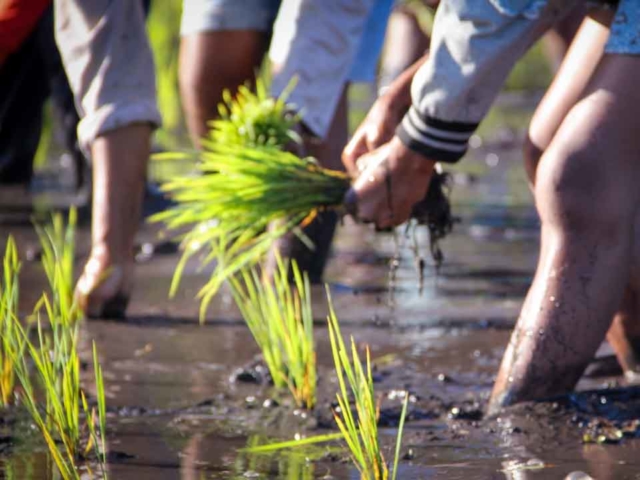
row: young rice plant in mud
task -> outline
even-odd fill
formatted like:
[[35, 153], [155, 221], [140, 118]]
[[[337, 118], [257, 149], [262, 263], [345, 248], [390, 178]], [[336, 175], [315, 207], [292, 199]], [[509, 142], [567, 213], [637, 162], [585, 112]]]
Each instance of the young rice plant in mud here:
[[[261, 445], [252, 445], [241, 450], [252, 453], [268, 453], [284, 449], [311, 445], [343, 439], [346, 443], [354, 463], [360, 472], [362, 480], [389, 480], [389, 470], [380, 448], [377, 425], [379, 414], [379, 410], [374, 391], [369, 350], [366, 350], [366, 362], [363, 366], [352, 336], [349, 352], [344, 342], [330, 296], [327, 290], [329, 305], [328, 327], [332, 351], [339, 387], [337, 395], [338, 407], [334, 412], [334, 417], [340, 431], [338, 434], [329, 434], [294, 440]], [[396, 441], [391, 479], [395, 480], [397, 476], [404, 425], [407, 413], [409, 394], [405, 392]]]
[[12, 236], [8, 236], [3, 263], [3, 275], [0, 286], [0, 408], [12, 403], [14, 396], [14, 391], [16, 380], [14, 359], [21, 358], [25, 346], [19, 331], [16, 327], [18, 316], [19, 278], [20, 264], [16, 245]]
[[[255, 269], [245, 270], [231, 279], [233, 296], [262, 353], [276, 388], [288, 387], [298, 407], [310, 409], [314, 407], [316, 400], [316, 360], [310, 287], [308, 276], [300, 271], [295, 261], [287, 262], [278, 257], [277, 262], [278, 267], [272, 279], [262, 278]], [[293, 277], [293, 287], [289, 282], [289, 270]]]
[[52, 314], [55, 319], [64, 321], [66, 326], [76, 323], [80, 317], [80, 312], [74, 302], [73, 293], [73, 278], [75, 247], [75, 235], [77, 219], [77, 212], [73, 207], [69, 212], [66, 226], [61, 214], [54, 214], [50, 224], [45, 226], [34, 224], [42, 250], [42, 265], [47, 277], [50, 288]]
[[[377, 425], [379, 410], [374, 391], [369, 348], [366, 349], [366, 362], [364, 366], [357, 351], [354, 339], [351, 337], [350, 353], [341, 334], [338, 320], [329, 297], [330, 312], [328, 318], [328, 327], [332, 351], [339, 387], [337, 398], [339, 408], [334, 411], [334, 418], [347, 444], [354, 462], [360, 472], [362, 480], [386, 480], [390, 477], [388, 468], [380, 448]], [[398, 431], [392, 479], [396, 479], [401, 441], [409, 396], [406, 392]], [[350, 401], [352, 395], [357, 416], [353, 414]]]
[[[52, 459], [64, 479], [80, 478], [76, 465], [77, 461], [86, 457], [92, 448], [95, 450], [103, 477], [106, 478], [104, 430], [106, 415], [102, 374], [97, 361], [97, 353], [94, 345], [94, 362], [97, 390], [97, 410], [89, 407], [81, 386], [78, 346], [79, 336], [79, 315], [72, 296], [75, 225], [75, 211], [71, 210], [66, 227], [60, 215], [54, 216], [51, 226], [37, 228], [43, 251], [43, 265], [52, 292], [50, 297], [46, 292], [37, 304], [34, 314], [37, 320], [37, 337], [34, 342], [30, 341], [28, 333], [17, 320], [13, 326], [19, 331], [28, 355], [16, 359], [16, 372], [21, 384], [21, 399], [48, 447]], [[43, 316], [48, 321], [51, 331], [45, 332], [42, 325]], [[33, 363], [33, 373], [29, 364]], [[37, 400], [43, 398], [42, 404]]]

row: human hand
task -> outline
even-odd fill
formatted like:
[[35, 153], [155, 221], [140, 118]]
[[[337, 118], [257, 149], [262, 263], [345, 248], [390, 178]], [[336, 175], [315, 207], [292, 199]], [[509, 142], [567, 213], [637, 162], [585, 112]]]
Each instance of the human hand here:
[[389, 142], [359, 158], [356, 164], [361, 168], [361, 172], [344, 198], [347, 209], [362, 222], [373, 222], [379, 230], [400, 225], [409, 219], [414, 205], [425, 198], [434, 169], [435, 162], [407, 148], [397, 137], [393, 137]]
[[357, 162], [359, 158], [390, 141], [394, 135], [396, 127], [400, 123], [408, 107], [395, 100], [396, 95], [389, 92], [377, 99], [364, 120], [357, 129], [342, 153], [342, 161], [350, 175], [355, 178], [360, 172]]

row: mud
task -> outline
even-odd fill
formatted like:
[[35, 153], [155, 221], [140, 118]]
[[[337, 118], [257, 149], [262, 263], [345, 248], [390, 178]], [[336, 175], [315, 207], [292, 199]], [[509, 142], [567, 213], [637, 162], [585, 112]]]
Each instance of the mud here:
[[[452, 172], [454, 214], [462, 219], [440, 245], [446, 259], [437, 275], [428, 253], [423, 287], [420, 295], [410, 242], [401, 242], [393, 302], [389, 302], [388, 280], [389, 264], [395, 257], [394, 238], [351, 223], [341, 225], [326, 276], [345, 335], [354, 335], [358, 344], [371, 346], [376, 391], [381, 397], [380, 427], [387, 460], [391, 458], [402, 401], [399, 390], [411, 392], [399, 478], [494, 479], [556, 479], [563, 478], [634, 479], [640, 471], [640, 387], [629, 386], [612, 360], [610, 348], [605, 344], [575, 393], [511, 408], [495, 418], [485, 418], [483, 414], [497, 368], [534, 270], [538, 247], [537, 220], [519, 160], [519, 136], [499, 131], [476, 141], [470, 159]], [[314, 289], [319, 371], [319, 405], [311, 413], [294, 408], [287, 396], [274, 392], [257, 350], [228, 293], [223, 291], [208, 311], [206, 324], [200, 327], [195, 293], [208, 274], [188, 266], [182, 288], [174, 300], [166, 298], [177, 255], [175, 244], [157, 237], [157, 229], [146, 225], [139, 238], [137, 286], [127, 321], [93, 321], [83, 324], [83, 356], [89, 361], [91, 339], [96, 339], [101, 353], [108, 399], [109, 470], [113, 479], [275, 478], [279, 479], [358, 478], [346, 452], [336, 444], [271, 454], [249, 454], [239, 449], [265, 441], [326, 433], [333, 427], [331, 408], [337, 388], [325, 324], [326, 306], [322, 286]], [[49, 205], [66, 206], [73, 200], [65, 194], [29, 201], [5, 193], [0, 210], [0, 244], [10, 231], [18, 240], [23, 258], [21, 310], [27, 313], [44, 287], [44, 276], [38, 264], [37, 240], [28, 222], [32, 214], [46, 211]], [[0, 478], [54, 479], [46, 454], [26, 420], [11, 408], [0, 413]], [[79, 231], [78, 264], [89, 251], [89, 230], [86, 222]], [[417, 241], [426, 254], [430, 244], [424, 230], [417, 230]]]

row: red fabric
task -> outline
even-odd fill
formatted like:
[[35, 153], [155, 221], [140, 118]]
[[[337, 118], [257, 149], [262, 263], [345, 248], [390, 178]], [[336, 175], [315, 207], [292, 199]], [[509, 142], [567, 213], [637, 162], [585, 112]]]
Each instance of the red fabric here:
[[4, 58], [17, 50], [33, 30], [36, 24], [52, 0], [0, 0], [0, 60]]

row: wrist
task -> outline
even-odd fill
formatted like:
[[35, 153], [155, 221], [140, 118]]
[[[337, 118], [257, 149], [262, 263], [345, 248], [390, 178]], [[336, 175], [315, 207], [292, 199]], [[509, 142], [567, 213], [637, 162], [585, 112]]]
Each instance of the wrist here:
[[409, 163], [416, 172], [423, 173], [429, 173], [433, 171], [437, 162], [434, 160], [417, 151], [410, 148], [396, 135], [391, 141], [393, 150], [396, 154], [397, 158], [401, 158], [404, 163]]

